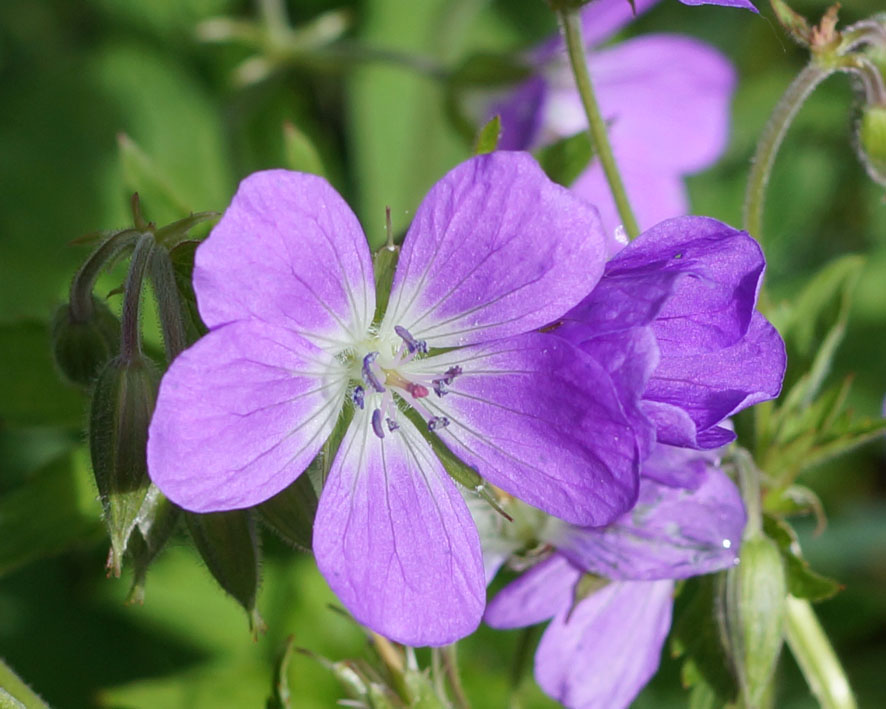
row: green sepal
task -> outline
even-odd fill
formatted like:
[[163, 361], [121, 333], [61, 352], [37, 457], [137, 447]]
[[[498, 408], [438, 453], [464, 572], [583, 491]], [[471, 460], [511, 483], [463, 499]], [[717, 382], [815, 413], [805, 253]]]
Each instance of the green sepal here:
[[283, 125], [283, 132], [285, 163], [290, 170], [322, 176], [327, 176], [318, 151], [310, 139], [292, 123], [287, 121]]
[[194, 239], [190, 232], [198, 226], [218, 219], [221, 215], [214, 211], [206, 211], [192, 214], [186, 217], [156, 229], [155, 234], [156, 242], [168, 250], [171, 250], [184, 241]]
[[84, 319], [75, 317], [70, 304], [65, 304], [58, 308], [53, 318], [51, 330], [53, 356], [58, 369], [69, 382], [85, 387], [91, 385], [100, 371], [119, 351], [120, 339], [120, 321], [104, 302], [92, 295], [90, 308]]
[[209, 331], [200, 317], [193, 285], [193, 273], [195, 252], [201, 242], [188, 240], [180, 243], [170, 250], [169, 254], [172, 264], [176, 283], [182, 302], [182, 308], [185, 315], [185, 323], [186, 335], [189, 342], [194, 342]]
[[473, 153], [476, 156], [491, 153], [496, 150], [502, 133], [502, 125], [500, 116], [496, 115], [482, 127], [478, 133], [474, 144]]
[[146, 458], [147, 433], [154, 407], [160, 376], [153, 363], [142, 355], [128, 362], [121, 357], [111, 360], [101, 372], [94, 387], [90, 414], [89, 435], [90, 452], [96, 481], [111, 542], [111, 552], [108, 559], [109, 571], [119, 577], [124, 553], [149, 487]]
[[151, 484], [137, 518], [136, 526], [129, 540], [128, 553], [133, 563], [133, 582], [126, 602], [144, 604], [144, 591], [148, 567], [164, 547], [175, 530], [181, 514], [181, 509], [165, 497], [155, 485]]
[[536, 151], [535, 156], [543, 170], [551, 180], [568, 188], [582, 172], [587, 168], [594, 156], [594, 152], [588, 131], [583, 131], [574, 135], [559, 140]]
[[185, 520], [199, 553], [219, 585], [245, 609], [249, 617], [250, 629], [255, 639], [266, 627], [256, 608], [256, 603], [260, 579], [259, 571], [261, 554], [254, 513], [252, 509], [244, 509], [203, 514], [184, 512]]
[[322, 452], [295, 481], [276, 495], [256, 507], [260, 520], [285, 542], [295, 548], [310, 553], [312, 548], [312, 531], [318, 503], [318, 496], [311, 479], [310, 469], [318, 469], [322, 464]]
[[763, 526], [765, 533], [775, 541], [784, 560], [787, 576], [788, 591], [792, 596], [815, 602], [826, 600], [833, 597], [843, 588], [841, 584], [812, 570], [807, 562], [802, 557], [798, 541], [794, 532], [788, 523], [771, 515], [764, 515]]
[[[704, 706], [722, 707], [732, 702], [738, 693], [735, 681], [729, 669], [728, 662], [715, 620], [716, 614], [716, 593], [717, 581], [714, 576], [704, 576], [687, 583], [687, 588], [694, 588], [694, 592], [680, 615], [675, 621], [671, 635], [671, 656], [683, 658], [680, 674], [681, 684], [691, 690], [690, 700]], [[707, 704], [712, 696], [716, 699], [711, 705]]]
[[386, 312], [393, 280], [400, 253], [400, 246], [390, 242], [376, 251], [373, 256], [373, 264], [376, 294], [376, 307], [373, 321], [379, 323]]
[[606, 586], [611, 582], [607, 579], [590, 573], [583, 573], [573, 588], [573, 594], [572, 603], [567, 615], [567, 622], [577, 607], [581, 602]]

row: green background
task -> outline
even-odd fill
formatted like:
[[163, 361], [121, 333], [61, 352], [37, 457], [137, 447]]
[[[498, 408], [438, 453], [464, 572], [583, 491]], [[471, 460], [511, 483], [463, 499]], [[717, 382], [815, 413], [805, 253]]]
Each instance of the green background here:
[[[470, 154], [470, 147], [446, 121], [439, 85], [402, 67], [383, 65], [317, 70], [309, 66], [282, 68], [267, 80], [245, 88], [233, 85], [232, 72], [252, 51], [242, 46], [198, 43], [194, 29], [199, 21], [218, 15], [255, 16], [252, 4], [227, 0], [7, 0], [0, 4], [0, 530], [0, 655], [54, 707], [261, 707], [270, 690], [274, 662], [287, 638], [333, 660], [369, 656], [359, 628], [326, 607], [335, 602], [309, 557], [290, 551], [266, 533], [260, 608], [270, 630], [253, 644], [244, 612], [217, 587], [182, 534], [151, 568], [144, 607], [124, 606], [129, 581], [104, 578], [105, 539], [97, 499], [82, 444], [86, 399], [58, 380], [50, 358], [47, 324], [87, 249], [69, 243], [81, 234], [128, 224], [128, 195], [138, 187], [147, 217], [162, 224], [181, 215], [181, 209], [223, 210], [241, 177], [257, 169], [285, 166], [282, 123], [291, 121], [317, 145], [327, 174], [357, 212], [372, 241], [383, 239], [384, 207], [390, 204], [396, 229], [405, 228], [421, 197], [444, 172]], [[790, 297], [809, 275], [837, 254], [869, 254], [833, 377], [855, 373], [852, 406], [861, 415], [878, 415], [886, 386], [886, 209], [883, 190], [868, 180], [853, 151], [851, 135], [855, 107], [850, 82], [843, 76], [829, 79], [802, 109], [773, 171], [765, 232], [769, 287], [777, 300]], [[816, 569], [842, 581], [845, 591], [817, 607], [863, 706], [886, 706], [886, 457], [882, 440], [807, 474], [803, 481], [821, 494], [831, 522], [818, 538], [807, 519], [797, 522], [806, 555]], [[805, 59], [769, 16], [711, 7], [691, 8], [666, 0], [630, 27], [629, 32], [684, 32], [710, 41], [734, 61], [740, 74], [729, 149], [714, 169], [689, 179], [694, 211], [739, 225], [744, 184], [755, 141], [773, 105]], [[556, 28], [541, 0], [374, 0], [346, 3], [299, 0], [288, 7], [295, 26], [330, 8], [348, 7], [352, 36], [375, 46], [420, 52], [449, 64], [475, 50], [508, 50], [529, 46]], [[505, 706], [518, 634], [482, 630], [459, 646], [467, 688], [475, 707]], [[330, 707], [342, 693], [335, 679], [315, 660], [298, 654], [289, 667], [294, 707]], [[639, 707], [684, 706], [674, 661], [665, 658], [662, 672], [636, 702]], [[778, 673], [777, 707], [803, 707], [814, 703], [788, 656]], [[117, 136], [126, 133], [149, 158], [147, 171], [122, 158]], [[881, 9], [880, 0], [847, 0], [841, 14], [849, 23]], [[528, 679], [517, 694], [520, 707], [552, 706]], [[807, 1], [794, 6], [811, 17], [820, 15], [826, 4]], [[120, 283], [116, 271], [101, 282], [106, 293]]]

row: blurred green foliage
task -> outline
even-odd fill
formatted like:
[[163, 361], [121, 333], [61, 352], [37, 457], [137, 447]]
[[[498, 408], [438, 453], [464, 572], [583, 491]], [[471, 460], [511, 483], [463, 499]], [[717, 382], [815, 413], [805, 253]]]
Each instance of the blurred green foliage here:
[[[385, 239], [385, 206], [390, 206], [396, 234], [406, 228], [422, 195], [450, 167], [469, 156], [472, 148], [447, 121], [443, 93], [433, 79], [398, 65], [375, 63], [335, 70], [294, 66], [247, 87], [234, 86], [231, 74], [251, 52], [234, 44], [200, 44], [194, 32], [198, 22], [220, 15], [255, 17], [253, 4], [236, 0], [84, 0], [15, 0], [0, 3], [0, 451], [0, 656], [54, 707], [262, 707], [270, 692], [276, 660], [291, 633], [296, 645], [333, 659], [368, 656], [366, 636], [355, 625], [326, 607], [335, 601], [310, 560], [266, 535], [259, 606], [270, 630], [253, 644], [242, 609], [216, 586], [192, 547], [178, 537], [150, 569], [144, 606], [123, 606], [129, 582], [104, 579], [100, 507], [88, 476], [82, 441], [85, 398], [59, 381], [49, 359], [48, 324], [87, 249], [69, 242], [86, 233], [127, 224], [129, 193], [138, 188], [147, 218], [162, 224], [197, 210], [224, 210], [238, 180], [253, 170], [286, 165], [306, 154], [291, 136], [305, 137], [326, 173], [355, 209], [374, 245]], [[775, 301], [792, 296], [828, 260], [849, 252], [868, 254], [830, 384], [853, 372], [852, 406], [864, 416], [878, 415], [886, 387], [886, 214], [883, 191], [867, 179], [852, 150], [853, 93], [844, 76], [830, 79], [802, 110], [775, 165], [765, 216], [768, 286]], [[819, 492], [831, 522], [820, 538], [801, 520], [799, 531], [806, 559], [818, 570], [841, 581], [846, 590], [818, 607], [863, 706], [886, 706], [882, 669], [886, 664], [886, 445], [878, 442], [802, 475], [801, 482]], [[631, 26], [628, 32], [684, 32], [713, 43], [735, 62], [740, 76], [729, 151], [714, 168], [689, 180], [694, 210], [738, 225], [749, 158], [768, 113], [805, 59], [767, 16], [665, 1]], [[553, 18], [540, 0], [294, 0], [287, 5], [295, 27], [327, 10], [345, 7], [352, 24], [348, 35], [377, 47], [417, 53], [448, 65], [476, 51], [504, 51], [528, 46], [556, 30]], [[504, 706], [521, 635], [482, 629], [460, 646], [467, 692], [477, 707]], [[343, 694], [335, 679], [312, 658], [295, 653], [287, 672], [294, 707], [330, 707]], [[674, 661], [664, 657], [663, 670], [637, 701], [637, 707], [685, 706]], [[791, 660], [783, 662], [777, 688], [779, 708], [808, 706], [812, 700]], [[552, 705], [528, 679], [514, 691], [512, 707]], [[850, 22], [882, 9], [881, 0], [849, 0], [841, 13]], [[793, 6], [811, 18], [820, 15], [827, 3], [805, 0]], [[119, 285], [122, 275], [114, 270], [102, 280], [103, 294]]]

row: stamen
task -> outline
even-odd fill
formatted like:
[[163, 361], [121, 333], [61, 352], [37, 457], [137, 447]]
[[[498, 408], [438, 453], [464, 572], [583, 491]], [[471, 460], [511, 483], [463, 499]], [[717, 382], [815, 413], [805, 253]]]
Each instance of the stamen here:
[[394, 420], [390, 418], [386, 418], [386, 422], [389, 432], [392, 432], [400, 428], [400, 425]]
[[446, 381], [442, 378], [438, 379], [434, 379], [432, 382], [435, 394], [439, 397], [446, 395], [449, 391]]
[[382, 415], [380, 409], [375, 409], [372, 414], [371, 423], [373, 430], [375, 434], [379, 439], [383, 439], [385, 436], [384, 431], [382, 425]]
[[358, 384], [354, 389], [352, 393], [352, 402], [362, 410], [364, 407], [364, 388]]
[[403, 327], [397, 324], [394, 329], [396, 333], [405, 343], [409, 352], [412, 353], [418, 352], [424, 354], [428, 353], [428, 347], [426, 341], [422, 340], [417, 340]]
[[437, 396], [441, 397], [450, 392], [448, 386], [449, 386], [455, 378], [457, 376], [462, 374], [462, 368], [457, 365], [448, 369], [443, 377], [432, 380], [432, 385]]
[[371, 352], [365, 356], [363, 360], [362, 371], [364, 381], [375, 389], [375, 391], [381, 393], [387, 391], [376, 375], [372, 370], [371, 366], [374, 361], [378, 357], [379, 353], [377, 352]]
[[427, 425], [429, 431], [434, 431], [440, 428], [444, 428], [448, 426], [450, 422], [448, 418], [444, 416], [435, 416], [428, 420]]

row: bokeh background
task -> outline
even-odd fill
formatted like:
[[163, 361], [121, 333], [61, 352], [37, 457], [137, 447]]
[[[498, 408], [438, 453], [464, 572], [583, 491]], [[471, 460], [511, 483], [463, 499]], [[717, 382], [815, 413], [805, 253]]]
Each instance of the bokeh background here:
[[[385, 205], [391, 205], [396, 229], [405, 228], [422, 195], [446, 170], [469, 155], [471, 147], [447, 121], [440, 85], [403, 67], [377, 63], [357, 66], [281, 66], [264, 80], [241, 87], [234, 71], [256, 51], [242, 45], [199, 42], [194, 28], [202, 21], [219, 15], [256, 19], [256, 5], [238, 0], [4, 0], [0, 5], [0, 655], [54, 707], [262, 707], [270, 691], [274, 662], [287, 638], [333, 660], [368, 656], [365, 637], [355, 625], [326, 607], [334, 600], [310, 560], [265, 534], [261, 611], [270, 630], [253, 643], [243, 611], [217, 587], [182, 533], [151, 568], [144, 606], [124, 606], [130, 579], [105, 579], [106, 543], [84, 445], [85, 397], [60, 382], [50, 362], [48, 324], [87, 248], [69, 243], [85, 233], [128, 225], [128, 194], [140, 187], [146, 217], [162, 224], [192, 210], [223, 210], [240, 178], [257, 169], [286, 166], [283, 124], [292, 122], [317, 145], [326, 174], [354, 208], [375, 244], [383, 237]], [[854, 93], [845, 76], [829, 79], [802, 109], [775, 166], [765, 220], [768, 284], [775, 301], [791, 297], [828, 259], [849, 252], [867, 255], [846, 335], [832, 377], [856, 374], [850, 402], [860, 416], [878, 416], [886, 388], [886, 207], [883, 190], [868, 180], [853, 151]], [[841, 580], [846, 590], [817, 608], [864, 707], [886, 706], [886, 442], [879, 440], [805, 475], [803, 481], [821, 495], [830, 521], [825, 532], [815, 537], [813, 520], [796, 521], [806, 556], [816, 570]], [[629, 27], [626, 34], [659, 31], [686, 33], [713, 43], [735, 63], [739, 74], [729, 149], [714, 169], [689, 179], [694, 211], [738, 225], [750, 155], [769, 112], [805, 59], [770, 16], [665, 0]], [[286, 7], [296, 28], [331, 8], [347, 9], [348, 36], [376, 47], [414, 51], [451, 64], [473, 51], [522, 49], [556, 30], [553, 18], [541, 0], [290, 0]], [[482, 630], [459, 646], [466, 685], [475, 707], [552, 707], [528, 677], [512, 696], [510, 675], [517, 659], [518, 634]], [[295, 707], [331, 707], [342, 693], [337, 681], [313, 658], [298, 655], [291, 662], [289, 677]], [[676, 663], [666, 657], [660, 674], [636, 702], [638, 707], [685, 706]], [[787, 652], [777, 680], [777, 707], [815, 706]], [[849, 23], [883, 9], [881, 0], [845, 0], [841, 15]], [[806, 0], [793, 7], [816, 19], [827, 4]], [[101, 282], [106, 293], [120, 283], [121, 274], [113, 271]]]

